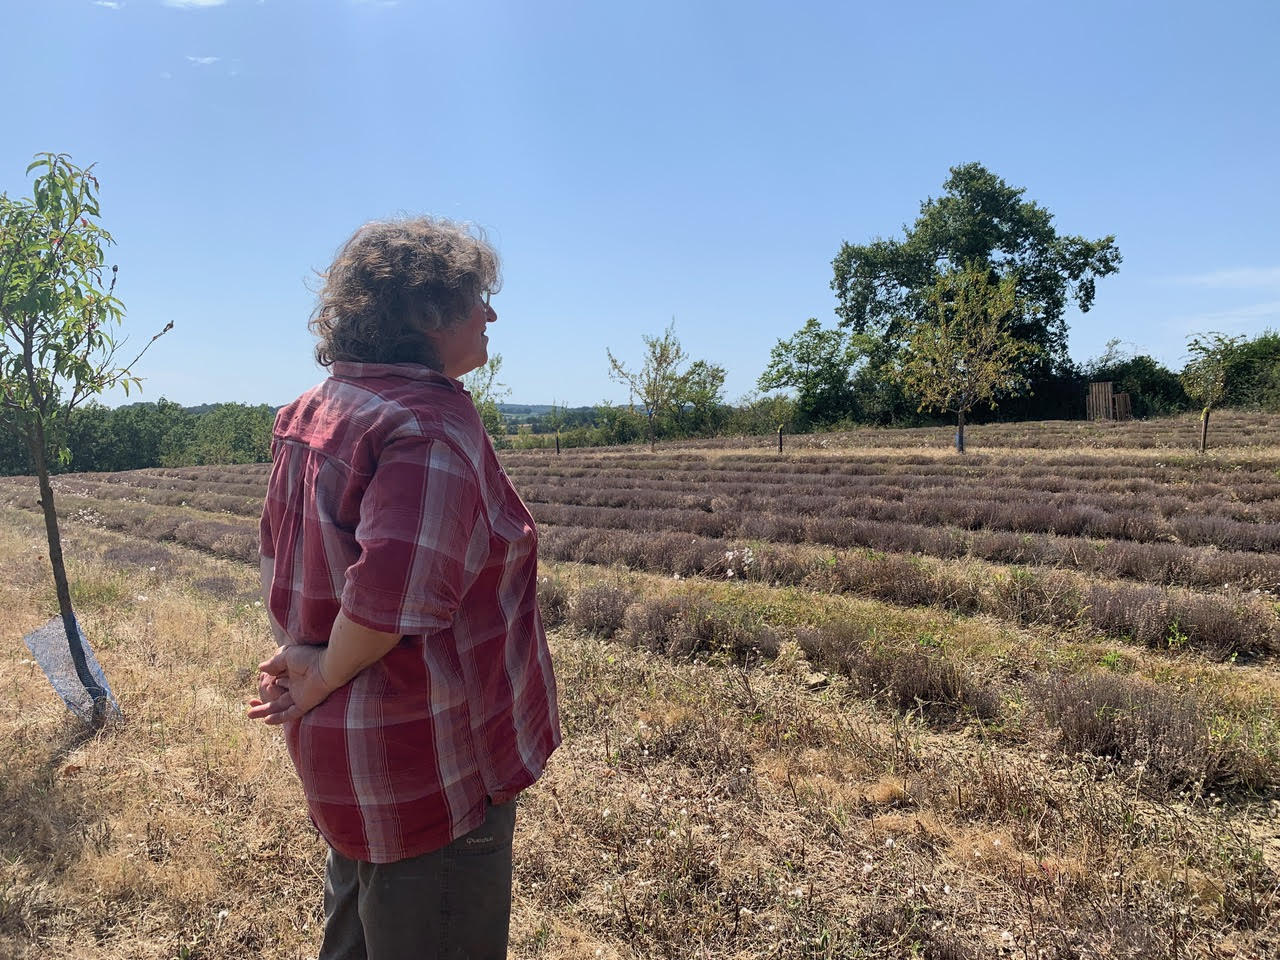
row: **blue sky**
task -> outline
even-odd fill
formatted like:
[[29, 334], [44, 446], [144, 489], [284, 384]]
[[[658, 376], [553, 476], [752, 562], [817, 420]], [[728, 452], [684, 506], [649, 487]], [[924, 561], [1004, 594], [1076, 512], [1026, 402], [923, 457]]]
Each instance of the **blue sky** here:
[[1049, 209], [1062, 233], [1115, 236], [1125, 259], [1119, 274], [1100, 281], [1094, 310], [1069, 314], [1072, 356], [1084, 360], [1116, 336], [1170, 364], [1181, 364], [1187, 333], [1212, 329], [1249, 334], [1280, 327], [1280, 3], [789, 3], [429, 2], [414, 0], [4, 0], [0, 190], [27, 193], [23, 170], [33, 153], [53, 149], [96, 164], [131, 336], [139, 342], [172, 319], [176, 326], [141, 363], [146, 399], [285, 403], [320, 378], [306, 328], [315, 276], [354, 227], [369, 218], [425, 212], [478, 222], [502, 253], [505, 283], [491, 337], [514, 401], [584, 404], [627, 397], [607, 376], [606, 346], [624, 358], [639, 358], [642, 337], [672, 322], [690, 354], [725, 365], [730, 400], [752, 389], [774, 344], [812, 317], [834, 322], [830, 263], [840, 244], [899, 234], [956, 163], [978, 160]]

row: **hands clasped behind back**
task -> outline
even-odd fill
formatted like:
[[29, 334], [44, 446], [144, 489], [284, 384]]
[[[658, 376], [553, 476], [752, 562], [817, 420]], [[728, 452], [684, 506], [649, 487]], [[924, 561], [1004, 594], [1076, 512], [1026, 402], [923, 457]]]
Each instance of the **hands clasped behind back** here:
[[247, 716], [251, 719], [260, 719], [272, 726], [302, 717], [368, 666], [378, 661], [400, 641], [402, 635], [374, 630], [349, 619], [341, 610], [334, 622], [328, 645], [286, 644], [278, 647], [274, 655], [259, 665], [259, 696], [250, 701]]
[[251, 700], [247, 716], [251, 719], [261, 719], [269, 725], [277, 725], [299, 717], [324, 701], [338, 687], [325, 679], [322, 665], [326, 648], [312, 645], [291, 644], [279, 647], [270, 659], [259, 664], [258, 697]]

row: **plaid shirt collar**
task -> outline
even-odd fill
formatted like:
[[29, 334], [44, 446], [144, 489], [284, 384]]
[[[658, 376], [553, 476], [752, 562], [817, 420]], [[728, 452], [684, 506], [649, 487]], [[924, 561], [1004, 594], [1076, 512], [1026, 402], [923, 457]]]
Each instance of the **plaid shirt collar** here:
[[416, 363], [371, 363], [344, 361], [335, 361], [331, 367], [331, 375], [347, 379], [356, 379], [398, 377], [426, 381], [446, 385], [456, 393], [467, 393], [461, 382], [424, 365]]

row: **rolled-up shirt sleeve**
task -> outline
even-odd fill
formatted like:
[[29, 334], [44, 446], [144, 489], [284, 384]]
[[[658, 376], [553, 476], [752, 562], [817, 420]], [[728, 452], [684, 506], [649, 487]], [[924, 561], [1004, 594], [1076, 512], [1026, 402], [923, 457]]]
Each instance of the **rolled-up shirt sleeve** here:
[[362, 497], [355, 537], [361, 551], [358, 560], [346, 569], [340, 605], [350, 619], [368, 628], [388, 633], [427, 634], [449, 627], [467, 589], [475, 581], [486, 559], [489, 533], [474, 467], [444, 440], [411, 437], [393, 442], [383, 449], [374, 473]]

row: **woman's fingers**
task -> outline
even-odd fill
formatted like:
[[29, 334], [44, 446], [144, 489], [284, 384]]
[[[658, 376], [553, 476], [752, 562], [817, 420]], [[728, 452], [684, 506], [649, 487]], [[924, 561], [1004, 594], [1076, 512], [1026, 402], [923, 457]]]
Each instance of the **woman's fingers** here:
[[280, 696], [282, 691], [290, 689], [290, 679], [287, 673], [276, 676], [262, 672], [258, 678], [258, 697], [264, 701], [272, 700]]
[[280, 725], [285, 723], [302, 715], [302, 711], [295, 706], [278, 714], [274, 714], [265, 718], [264, 721], [267, 725]]
[[269, 674], [273, 676], [277, 676], [283, 673], [287, 670], [287, 659], [286, 655], [287, 647], [281, 646], [277, 650], [269, 659], [259, 664], [258, 668], [261, 672]]
[[[287, 692], [278, 698], [268, 701], [264, 701], [256, 698], [250, 701], [250, 705], [246, 714], [249, 719], [263, 719], [272, 724], [272, 718], [289, 710], [294, 705], [291, 695]], [[283, 720], [276, 720], [277, 724]]]
[[248, 718], [262, 721], [269, 725], [278, 725], [303, 716], [307, 711], [326, 698], [332, 690], [326, 684], [319, 667], [319, 660], [323, 652], [319, 647], [281, 646], [270, 658], [259, 665], [258, 696], [249, 701]]

